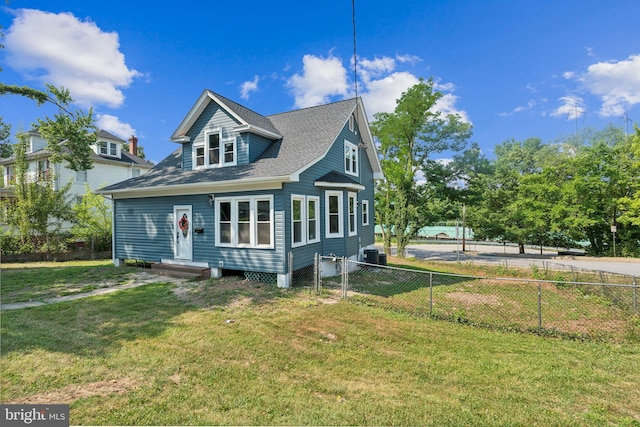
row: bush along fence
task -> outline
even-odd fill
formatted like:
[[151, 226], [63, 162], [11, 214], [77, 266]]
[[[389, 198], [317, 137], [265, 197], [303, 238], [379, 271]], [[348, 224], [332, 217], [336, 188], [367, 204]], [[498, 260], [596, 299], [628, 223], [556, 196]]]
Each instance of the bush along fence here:
[[339, 292], [340, 296], [353, 302], [423, 316], [487, 328], [577, 339], [622, 342], [640, 342], [639, 285], [634, 277], [631, 283], [601, 283], [551, 280], [477, 277], [416, 270], [351, 261], [345, 258], [316, 255], [313, 270], [304, 275], [313, 277], [316, 291], [326, 291]]

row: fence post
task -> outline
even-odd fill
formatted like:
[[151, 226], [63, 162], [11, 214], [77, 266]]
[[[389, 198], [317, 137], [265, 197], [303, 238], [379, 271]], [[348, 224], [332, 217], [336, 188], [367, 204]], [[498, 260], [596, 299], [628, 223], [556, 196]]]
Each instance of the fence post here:
[[290, 250], [289, 255], [288, 271], [289, 277], [289, 282], [290, 286], [293, 286], [294, 284], [293, 273], [293, 252], [291, 251]]
[[348, 272], [347, 259], [346, 257], [342, 257], [342, 296], [345, 300], [347, 298], [348, 276]]
[[634, 311], [637, 315], [638, 312], [637, 295], [638, 286], [636, 280], [636, 279], [634, 276], [633, 283], [633, 295], [634, 307]]
[[314, 290], [318, 293], [320, 292], [319, 287], [318, 275], [319, 261], [319, 255], [316, 251], [316, 253], [314, 253], [313, 276]]
[[542, 330], [542, 299], [541, 284], [539, 281], [538, 286], [538, 333], [540, 334]]
[[433, 313], [432, 307], [433, 309], [433, 274], [431, 271], [429, 274], [430, 299], [429, 302], [429, 315], [431, 316], [433, 315], [432, 311]]

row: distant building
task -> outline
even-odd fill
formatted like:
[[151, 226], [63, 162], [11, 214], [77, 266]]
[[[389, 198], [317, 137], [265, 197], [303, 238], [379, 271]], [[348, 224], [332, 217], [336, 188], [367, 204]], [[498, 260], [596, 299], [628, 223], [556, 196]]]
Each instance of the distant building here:
[[[151, 163], [137, 156], [137, 138], [131, 137], [129, 141], [131, 153], [124, 151], [122, 147], [127, 142], [102, 129], [98, 131], [96, 144], [92, 146], [93, 150], [92, 156], [93, 168], [85, 171], [75, 171], [68, 168], [66, 162], [55, 164], [50, 163], [51, 152], [47, 150], [47, 142], [35, 129], [22, 134], [28, 138], [28, 142], [26, 159], [28, 163], [28, 179], [33, 180], [52, 177], [55, 190], [59, 190], [69, 182], [73, 181], [69, 194], [72, 201], [77, 201], [85, 194], [87, 183], [92, 191], [143, 174], [153, 167]], [[16, 179], [16, 160], [14, 156], [0, 160], [3, 171], [3, 186], [0, 190], [0, 198], [9, 199], [13, 197], [12, 187]]]

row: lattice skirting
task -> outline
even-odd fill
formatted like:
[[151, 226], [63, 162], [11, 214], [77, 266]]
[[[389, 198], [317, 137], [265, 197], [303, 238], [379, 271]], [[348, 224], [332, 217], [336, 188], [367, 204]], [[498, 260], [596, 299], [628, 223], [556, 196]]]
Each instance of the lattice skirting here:
[[267, 284], [277, 284], [277, 273], [256, 272], [246, 271], [244, 273], [246, 280], [260, 282]]

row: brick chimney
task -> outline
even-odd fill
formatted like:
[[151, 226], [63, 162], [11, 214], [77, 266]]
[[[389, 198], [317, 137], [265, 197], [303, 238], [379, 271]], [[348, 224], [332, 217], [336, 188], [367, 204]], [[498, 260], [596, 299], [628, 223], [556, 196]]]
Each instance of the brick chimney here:
[[135, 156], [139, 155], [138, 154], [138, 145], [137, 147], [138, 139], [134, 136], [132, 135], [129, 139], [129, 152]]

